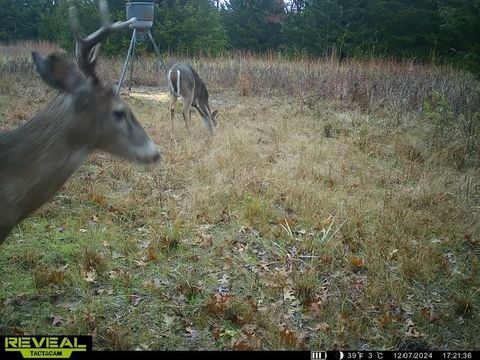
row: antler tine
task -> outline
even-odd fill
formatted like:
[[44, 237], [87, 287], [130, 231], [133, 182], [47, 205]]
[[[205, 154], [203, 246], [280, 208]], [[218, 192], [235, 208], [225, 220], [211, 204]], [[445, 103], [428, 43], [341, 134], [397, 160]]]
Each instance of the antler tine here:
[[99, 43], [108, 37], [112, 33], [126, 27], [136, 21], [136, 18], [133, 18], [127, 21], [118, 21], [113, 24], [110, 19], [110, 16], [107, 2], [104, 0], [100, 0], [99, 3], [100, 12], [102, 20], [102, 27], [93, 33], [87, 36], [83, 41], [85, 44], [85, 46], [90, 48]]
[[108, 7], [108, 3], [104, 0], [100, 0], [99, 3], [99, 8], [102, 19], [102, 24], [103, 22], [104, 26], [107, 26], [111, 24], [110, 16]]
[[78, 18], [78, 12], [76, 7], [72, 5], [69, 9], [70, 21], [71, 29], [76, 41], [75, 52], [77, 63], [79, 67], [87, 76], [91, 76], [96, 81], [98, 80], [95, 75], [91, 66], [89, 66], [88, 60], [88, 54], [90, 49], [86, 47], [83, 39], [80, 34], [80, 24]]
[[69, 8], [69, 12], [71, 29], [76, 39], [77, 39], [81, 38], [79, 34], [80, 30], [80, 25], [78, 19], [78, 14], [77, 10], [75, 6], [70, 6]]
[[107, 2], [104, 0], [100, 0], [99, 5], [102, 22], [102, 27], [84, 38], [80, 34], [80, 28], [77, 11], [74, 6], [70, 7], [70, 16], [71, 28], [76, 40], [76, 57], [79, 68], [83, 70], [85, 74], [92, 77], [96, 83], [99, 81], [94, 72], [95, 58], [93, 48], [104, 40], [112, 33], [126, 27], [136, 21], [136, 17], [127, 21], [121, 22], [119, 21], [113, 24], [111, 22]]

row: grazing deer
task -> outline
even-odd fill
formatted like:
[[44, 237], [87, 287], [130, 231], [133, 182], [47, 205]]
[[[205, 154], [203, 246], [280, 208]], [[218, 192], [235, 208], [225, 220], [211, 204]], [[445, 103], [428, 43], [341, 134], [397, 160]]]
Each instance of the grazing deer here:
[[189, 65], [179, 63], [172, 66], [168, 72], [167, 78], [170, 97], [170, 111], [172, 128], [171, 129], [171, 136], [173, 139], [173, 130], [174, 108], [178, 97], [182, 98], [183, 106], [182, 113], [188, 133], [190, 134], [189, 123], [191, 119], [190, 111], [192, 106], [196, 108], [201, 116], [210, 134], [213, 134], [213, 128], [217, 126], [217, 110], [211, 112], [209, 104], [209, 95], [206, 86], [196, 71]]
[[75, 9], [71, 8], [71, 23], [76, 42], [76, 57], [78, 68], [58, 54], [52, 54], [45, 57], [35, 52], [32, 55], [37, 71], [46, 83], [60, 92], [42, 111], [36, 114], [28, 121], [14, 130], [0, 133], [0, 245], [17, 224], [51, 198], [77, 168], [81, 166], [92, 151], [102, 150], [135, 162], [146, 164], [160, 160], [160, 154], [156, 146], [146, 133], [125, 101], [116, 95], [113, 88], [102, 83], [95, 73], [95, 67], [100, 43], [112, 33], [126, 27], [134, 21], [110, 23], [106, 1], [100, 1], [100, 8], [103, 21], [100, 29], [85, 38], [79, 36], [79, 27]]

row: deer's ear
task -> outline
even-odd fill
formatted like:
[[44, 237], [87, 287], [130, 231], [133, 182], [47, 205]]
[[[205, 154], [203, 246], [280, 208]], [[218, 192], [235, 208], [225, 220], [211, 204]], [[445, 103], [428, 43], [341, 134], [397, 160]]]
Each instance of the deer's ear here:
[[216, 110], [211, 113], [212, 118], [214, 118], [218, 117], [219, 113], [218, 115], [218, 110]]
[[60, 56], [56, 54], [52, 54], [46, 57], [36, 52], [32, 52], [32, 57], [38, 71], [44, 81], [52, 87], [58, 90], [69, 93], [74, 93], [79, 87], [82, 82], [82, 78], [73, 64], [70, 63]]

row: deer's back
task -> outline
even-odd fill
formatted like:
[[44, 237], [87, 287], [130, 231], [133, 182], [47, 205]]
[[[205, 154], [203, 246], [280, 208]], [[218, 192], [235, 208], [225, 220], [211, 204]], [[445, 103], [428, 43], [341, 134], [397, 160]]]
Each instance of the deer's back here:
[[[170, 76], [169, 80], [174, 90], [179, 96], [184, 97], [188, 96], [193, 91], [193, 99], [204, 99], [208, 100], [208, 92], [206, 87], [202, 80], [196, 71], [192, 66], [186, 64], [180, 63], [175, 65], [170, 69], [169, 76]], [[177, 88], [178, 82], [178, 76], [180, 76], [180, 89]]]

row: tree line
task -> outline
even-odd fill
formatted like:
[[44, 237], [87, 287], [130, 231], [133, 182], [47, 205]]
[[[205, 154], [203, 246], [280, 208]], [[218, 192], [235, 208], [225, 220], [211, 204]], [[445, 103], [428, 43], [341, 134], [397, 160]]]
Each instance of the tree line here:
[[[334, 54], [340, 58], [381, 57], [406, 58], [424, 62], [450, 62], [480, 74], [480, 0], [226, 0], [156, 0], [154, 25], [152, 32], [161, 51], [189, 54], [207, 54], [214, 55], [233, 50], [247, 51], [256, 53], [275, 52], [287, 56], [327, 56]], [[0, 0], [0, 41], [9, 42], [27, 39], [55, 41], [69, 51], [74, 47], [68, 24], [68, 8], [72, 3], [77, 6], [85, 33], [92, 30], [98, 25], [97, 1], [92, 0]], [[131, 34], [125, 32], [107, 40], [103, 50], [111, 54], [124, 52]], [[113, 20], [125, 19], [125, 0], [110, 0], [109, 5]]]

